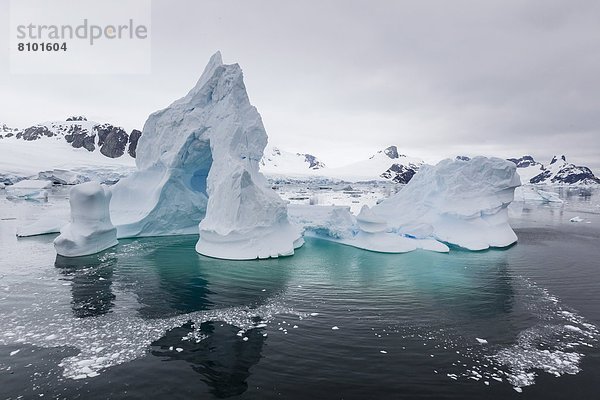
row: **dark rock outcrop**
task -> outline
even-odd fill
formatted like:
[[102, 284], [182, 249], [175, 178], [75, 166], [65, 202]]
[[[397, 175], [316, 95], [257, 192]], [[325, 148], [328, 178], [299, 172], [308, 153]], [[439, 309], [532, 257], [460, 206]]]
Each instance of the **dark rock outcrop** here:
[[87, 129], [83, 129], [80, 125], [75, 124], [71, 125], [64, 137], [67, 142], [71, 144], [75, 148], [80, 148], [82, 147], [89, 151], [94, 151], [95, 147], [95, 134], [91, 134]]
[[67, 118], [66, 121], [87, 121], [87, 118], [84, 116], [71, 116]]
[[94, 130], [98, 136], [98, 145], [100, 148], [100, 152], [104, 155], [111, 158], [117, 158], [123, 155], [129, 139], [129, 135], [120, 127], [116, 127], [110, 124], [94, 125]]
[[404, 184], [408, 183], [416, 173], [419, 167], [411, 165], [407, 166], [400, 164], [394, 164], [380, 176], [384, 177], [382, 178], [390, 179], [394, 182]]
[[33, 126], [26, 129], [22, 131], [17, 133], [16, 138], [21, 139], [28, 141], [36, 140], [44, 136], [51, 137], [56, 136], [56, 134], [43, 125], [39, 125], [37, 126]]
[[399, 154], [396, 146], [390, 146], [384, 150], [384, 152], [389, 158], [394, 159], [395, 159], [399, 158]]
[[138, 141], [142, 134], [142, 132], [138, 130], [134, 129], [129, 136], [129, 143], [128, 150], [127, 150], [129, 155], [134, 158], [136, 157], [136, 152]]
[[552, 175], [552, 171], [546, 170], [541, 173], [537, 175], [530, 179], [529, 183], [534, 184], [541, 184], [550, 179]]
[[513, 162], [517, 167], [518, 168], [525, 168], [536, 165], [540, 165], [542, 164], [536, 161], [535, 161], [533, 157], [528, 155], [525, 155], [520, 158], [510, 158], [506, 160]]
[[551, 180], [552, 183], [559, 184], [583, 184], [587, 185], [592, 184], [600, 184], [600, 179], [596, 177], [589, 168], [581, 166], [576, 166], [572, 164], [566, 167], [561, 169]]
[[325, 167], [325, 164], [321, 162], [314, 156], [310, 154], [304, 154], [306, 163], [309, 163], [309, 168], [312, 169], [320, 169]]

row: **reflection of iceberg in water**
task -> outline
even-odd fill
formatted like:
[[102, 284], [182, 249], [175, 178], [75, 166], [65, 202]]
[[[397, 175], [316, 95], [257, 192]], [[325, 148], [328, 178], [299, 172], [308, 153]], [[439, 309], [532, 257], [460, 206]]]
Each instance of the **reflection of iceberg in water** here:
[[[238, 327], [218, 322], [204, 322], [198, 327], [194, 327], [192, 322], [168, 331], [165, 336], [152, 343], [152, 354], [170, 361], [179, 360], [187, 362], [192, 369], [203, 376], [202, 380], [209, 385], [213, 394], [219, 398], [225, 398], [242, 394], [247, 390], [248, 385], [246, 380], [250, 375], [250, 369], [259, 362], [265, 338], [260, 330], [254, 329], [246, 332], [244, 337], [238, 335]], [[190, 338], [183, 341], [182, 338]]]
[[120, 247], [119, 262], [121, 266], [119, 270], [120, 279], [134, 291], [141, 307], [137, 310], [143, 318], [164, 318], [191, 312], [218, 308], [250, 305], [257, 306], [265, 303], [273, 296], [281, 292], [286, 286], [290, 276], [290, 261], [285, 258], [267, 261], [226, 261], [200, 256], [192, 248], [197, 239], [193, 236], [172, 236], [159, 238], [148, 238], [122, 242]]
[[108, 313], [114, 305], [115, 296], [111, 288], [113, 276], [113, 270], [116, 265], [117, 261], [116, 257], [108, 257], [106, 254], [103, 256], [92, 255], [94, 256], [78, 257], [74, 258], [57, 255], [55, 262], [55, 266], [61, 269], [61, 273], [66, 276], [71, 283], [72, 299], [72, 309], [75, 316], [81, 318], [97, 316]]
[[182, 252], [181, 249], [184, 243], [191, 247], [195, 242], [195, 238], [167, 238], [168, 245], [153, 246], [136, 260], [127, 260], [137, 265], [144, 265], [145, 271], [143, 277], [137, 276], [133, 277], [138, 281], [134, 289], [141, 306], [139, 310], [140, 315], [145, 318], [162, 318], [190, 312], [210, 309], [214, 305], [208, 298], [211, 292], [209, 288], [209, 282], [201, 272], [197, 255], [193, 250], [189, 252]]

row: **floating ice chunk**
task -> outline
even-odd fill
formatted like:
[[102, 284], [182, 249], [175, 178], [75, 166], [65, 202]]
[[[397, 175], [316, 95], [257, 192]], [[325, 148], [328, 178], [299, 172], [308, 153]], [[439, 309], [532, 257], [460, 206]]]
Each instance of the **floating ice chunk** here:
[[38, 172], [38, 178], [47, 180], [58, 184], [65, 185], [73, 185], [83, 183], [90, 180], [89, 178], [81, 174], [68, 170], [56, 168], [51, 170], [44, 171]]
[[339, 328], [340, 327], [334, 326], [330, 329], [335, 330], [339, 330]]
[[[291, 221], [304, 227], [306, 236], [312, 236], [371, 251], [390, 253], [402, 253], [422, 249], [439, 252], [448, 252], [449, 248], [444, 244], [432, 238], [421, 238], [408, 236], [398, 232], [385, 232], [381, 230], [382, 226], [377, 227], [377, 219], [368, 217], [370, 212], [365, 210], [363, 222], [359, 223], [351, 213], [348, 207], [334, 206], [324, 206], [290, 205], [288, 209]], [[377, 230], [373, 232], [362, 231], [361, 225], [369, 230]]]
[[32, 180], [26, 179], [18, 182], [13, 185], [7, 186], [5, 190], [7, 198], [19, 198], [29, 200], [47, 200], [48, 196], [48, 191], [52, 186], [52, 182], [44, 180]]
[[12, 185], [7, 187], [7, 191], [10, 189], [47, 189], [52, 187], [52, 182], [45, 180], [34, 180], [26, 179], [18, 182]]
[[581, 333], [582, 331], [581, 329], [575, 326], [567, 324], [568, 325], [564, 325], [565, 329]]
[[514, 163], [497, 158], [476, 157], [468, 161], [447, 159], [440, 162], [435, 166], [423, 166], [408, 184], [396, 194], [373, 207], [372, 211], [386, 220], [389, 226], [399, 232], [410, 232], [411, 227], [429, 225], [432, 233], [432, 237], [440, 241], [457, 245], [472, 250], [480, 250], [492, 247], [504, 247], [516, 242], [517, 238], [508, 222], [507, 207], [514, 198], [514, 188], [521, 184]]
[[87, 182], [73, 187], [70, 191], [71, 222], [61, 229], [61, 233], [54, 241], [54, 245], [58, 254], [62, 256], [73, 257], [94, 254], [116, 245], [117, 241], [116, 228], [112, 225], [109, 213], [109, 205], [111, 193], [96, 182]]
[[16, 350], [15, 350], [9, 353], [11, 354], [8, 355], [13, 356], [20, 352], [20, 349]]
[[558, 193], [546, 191], [537, 188], [533, 186], [523, 186], [515, 188], [514, 194], [514, 202], [534, 202], [557, 203], [563, 203], [564, 201], [560, 198]]
[[485, 339], [478, 338], [476, 337], [477, 342], [480, 344], [488, 344], [488, 341]]
[[45, 217], [25, 225], [18, 227], [16, 234], [19, 237], [26, 237], [30, 236], [43, 235], [52, 233], [56, 233], [60, 232], [61, 227], [65, 225], [65, 220], [61, 218], [57, 217]]
[[576, 216], [572, 218], [568, 221], [573, 222], [583, 222], [584, 220], [584, 219], [578, 216]]

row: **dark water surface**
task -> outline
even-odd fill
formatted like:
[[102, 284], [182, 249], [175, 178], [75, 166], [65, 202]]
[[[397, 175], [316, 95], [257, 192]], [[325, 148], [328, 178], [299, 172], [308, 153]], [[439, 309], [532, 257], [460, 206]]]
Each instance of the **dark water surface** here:
[[[209, 259], [194, 253], [195, 236], [122, 240], [118, 246], [99, 255], [75, 259], [57, 258], [51, 243], [55, 235], [16, 240], [13, 234], [22, 216], [37, 211], [38, 204], [0, 202], [0, 398], [70, 398], [93, 399], [116, 398], [362, 398], [597, 398], [600, 387], [600, 354], [597, 341], [600, 322], [600, 202], [595, 192], [563, 191], [566, 205], [516, 204], [511, 212], [519, 243], [507, 249], [472, 252], [452, 248], [450, 255], [419, 251], [401, 255], [378, 254], [310, 238], [293, 257], [265, 261], [235, 262]], [[576, 214], [585, 220], [579, 223], [568, 222]]]

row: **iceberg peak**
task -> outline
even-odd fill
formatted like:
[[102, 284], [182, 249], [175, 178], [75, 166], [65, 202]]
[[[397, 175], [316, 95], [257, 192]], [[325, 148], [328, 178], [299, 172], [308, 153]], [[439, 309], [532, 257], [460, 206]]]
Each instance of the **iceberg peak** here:
[[151, 114], [146, 122], [138, 146], [136, 163], [139, 170], [114, 186], [111, 210], [120, 237], [143, 236], [157, 236], [173, 234], [200, 233], [200, 239], [196, 247], [197, 252], [212, 257], [230, 259], [249, 259], [275, 257], [292, 254], [303, 242], [300, 230], [288, 222], [287, 205], [270, 187], [258, 168], [268, 139], [259, 113], [250, 103], [243, 80], [243, 72], [238, 64], [222, 64], [221, 54], [217, 52], [213, 55], [198, 82], [188, 94], [164, 109]]
[[384, 152], [388, 157], [392, 159], [396, 159], [400, 157], [399, 156], [398, 151], [396, 146], [393, 145], [388, 147], [384, 150]]

